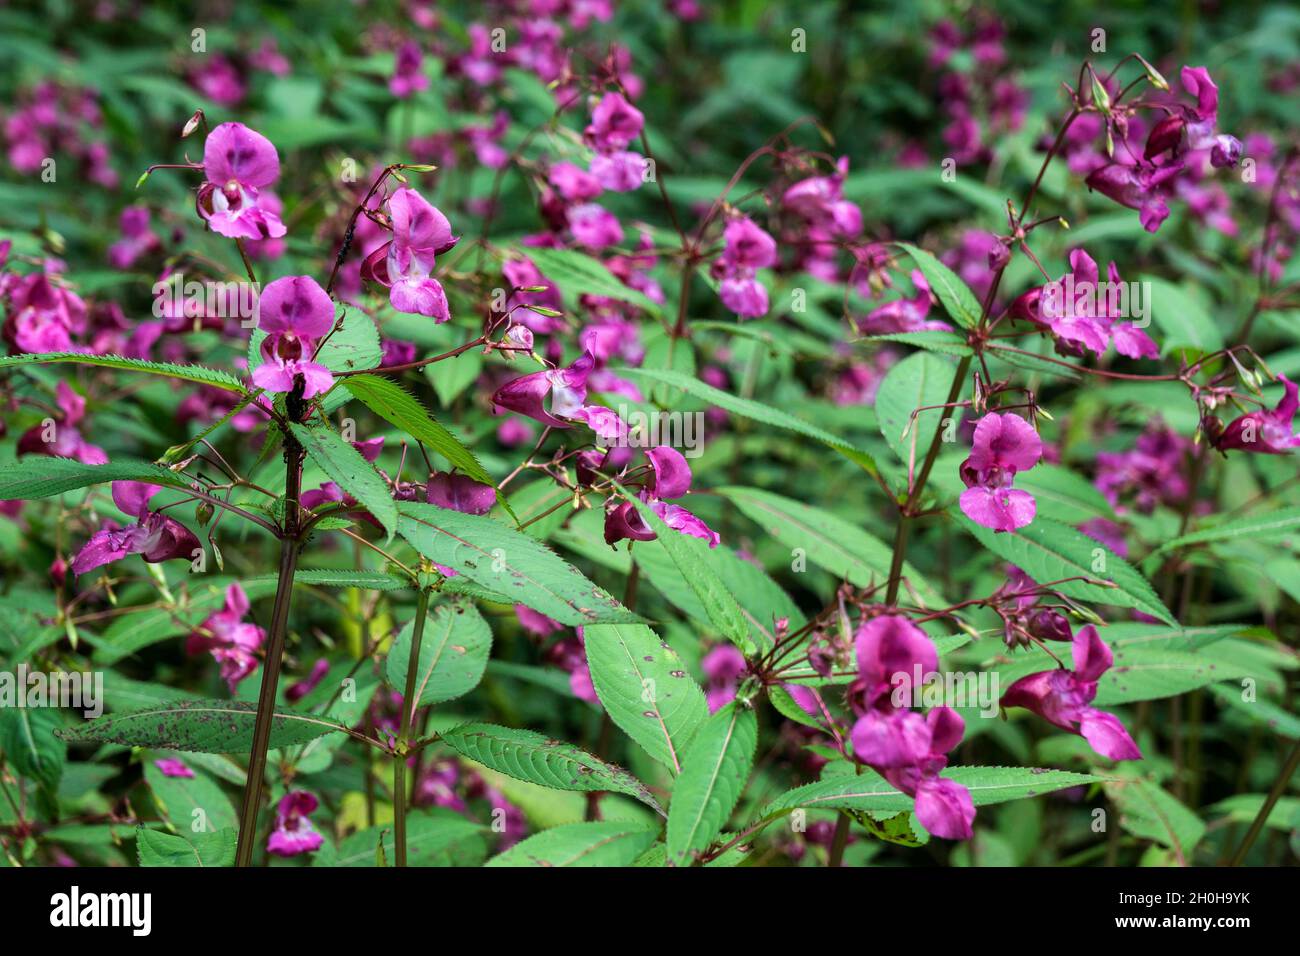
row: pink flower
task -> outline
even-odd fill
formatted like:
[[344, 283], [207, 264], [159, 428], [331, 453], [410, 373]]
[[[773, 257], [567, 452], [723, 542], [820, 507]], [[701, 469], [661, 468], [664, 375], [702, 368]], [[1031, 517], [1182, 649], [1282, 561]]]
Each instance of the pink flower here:
[[862, 212], [856, 204], [843, 199], [842, 190], [848, 171], [848, 157], [844, 156], [837, 161], [836, 172], [831, 175], [811, 177], [795, 183], [786, 190], [782, 198], [783, 205], [810, 224], [824, 229], [834, 238], [853, 238], [862, 232]]
[[624, 234], [621, 224], [613, 214], [597, 203], [585, 203], [571, 207], [568, 211], [568, 226], [575, 240], [581, 245], [593, 249], [600, 249], [617, 244], [623, 240]]
[[277, 808], [275, 827], [268, 841], [267, 851], [278, 856], [288, 857], [312, 852], [320, 848], [324, 839], [307, 817], [318, 808], [318, 799], [307, 791], [295, 790], [287, 793], [280, 801]]
[[330, 669], [329, 661], [323, 657], [316, 661], [307, 677], [289, 686], [285, 693], [286, 700], [292, 703], [296, 703], [310, 693], [318, 686]]
[[961, 476], [968, 488], [959, 498], [960, 509], [973, 521], [996, 532], [1012, 531], [1031, 523], [1035, 515], [1036, 504], [1032, 494], [1011, 487], [1015, 475], [1034, 466], [1042, 456], [1042, 441], [1031, 425], [1014, 413], [988, 413], [976, 425], [971, 455], [960, 466]]
[[395, 60], [395, 71], [389, 82], [389, 90], [396, 98], [405, 98], [428, 87], [429, 81], [422, 71], [423, 57], [419, 44], [413, 40], [408, 40], [397, 49]]
[[84, 419], [85, 399], [77, 393], [65, 382], [61, 381], [56, 387], [57, 404], [63, 414], [57, 422], [43, 422], [33, 427], [19, 437], [16, 449], [17, 455], [36, 454], [71, 458], [86, 464], [105, 464], [109, 460], [103, 449], [86, 441], [75, 426]]
[[235, 694], [238, 683], [253, 673], [258, 667], [257, 653], [265, 640], [265, 631], [259, 626], [243, 621], [250, 608], [249, 599], [237, 581], [228, 586], [223, 609], [213, 613], [187, 638], [186, 651], [189, 655], [194, 656], [207, 652], [220, 664], [220, 676], [226, 681], [231, 694]]
[[490, 485], [481, 483], [463, 475], [440, 472], [433, 472], [429, 477], [427, 487], [427, 502], [436, 506], [469, 514], [486, 515], [496, 501], [496, 490]]
[[927, 281], [919, 270], [914, 270], [910, 275], [917, 293], [911, 297], [902, 297], [883, 304], [856, 321], [858, 330], [864, 335], [873, 335], [930, 330], [951, 331], [952, 327], [947, 322], [926, 319], [934, 302], [934, 297]]
[[200, 69], [195, 72], [192, 77], [193, 85], [204, 95], [219, 105], [229, 107], [238, 105], [245, 97], [247, 89], [240, 72], [230, 60], [220, 54], [212, 54]]
[[11, 286], [4, 327], [4, 337], [20, 352], [42, 353], [61, 351], [86, 351], [74, 346], [72, 336], [86, 332], [87, 309], [83, 300], [71, 290], [55, 280], [56, 271], [34, 273], [15, 280]]
[[205, 182], [199, 189], [196, 208], [212, 230], [226, 237], [255, 239], [278, 238], [286, 234], [286, 229], [277, 215], [259, 204], [259, 190], [274, 183], [279, 178], [279, 160], [275, 148], [267, 138], [239, 123], [229, 122], [217, 126], [206, 139], [204, 149]]
[[[593, 172], [586, 171], [572, 163], [563, 162], [552, 165], [548, 173], [548, 181], [565, 201], [580, 203], [593, 199], [601, 193], [604, 187], [601, 182]], [[641, 174], [638, 169], [638, 183]]]
[[1025, 707], [1062, 729], [1081, 735], [1098, 754], [1113, 760], [1142, 760], [1142, 753], [1117, 717], [1089, 706], [1097, 691], [1097, 680], [1112, 666], [1113, 658], [1110, 649], [1102, 640], [1094, 626], [1088, 625], [1078, 631], [1073, 638], [1072, 651], [1074, 671], [1059, 668], [1029, 675], [1014, 682], [1003, 695], [1001, 703], [1004, 707]]
[[[579, 421], [589, 425], [601, 437], [608, 440], [625, 433], [626, 427], [614, 412], [604, 407], [586, 405], [587, 383], [596, 362], [590, 350], [585, 352], [567, 368], [544, 370], [521, 377], [505, 384], [494, 393], [492, 400], [494, 406], [523, 414], [553, 428], [569, 428], [572, 421]], [[550, 410], [544, 405], [549, 394]]]
[[460, 238], [452, 235], [450, 223], [444, 215], [413, 189], [403, 186], [388, 199], [388, 207], [393, 229], [393, 239], [369, 254], [362, 266], [362, 278], [376, 282], [390, 289], [390, 303], [396, 311], [433, 317], [438, 324], [451, 319], [443, 286], [431, 276], [438, 256], [457, 245]]
[[742, 216], [731, 220], [724, 230], [724, 250], [720, 258], [711, 265], [711, 273], [719, 282], [719, 296], [724, 305], [739, 316], [749, 318], [762, 316], [768, 311], [769, 303], [767, 291], [755, 278], [757, 269], [771, 267], [777, 263], [777, 247], [774, 239], [747, 217]]
[[[681, 497], [688, 493], [692, 477], [684, 456], [669, 446], [658, 446], [646, 452], [651, 468], [651, 475], [643, 479], [639, 497], [674, 531], [706, 541], [711, 549], [720, 544], [720, 537], [702, 520], [681, 506], [664, 502], [663, 498]], [[641, 540], [654, 540], [657, 536], [645, 521], [633, 501], [610, 499], [607, 505], [604, 533], [606, 543], [611, 545], [622, 539]]]
[[601, 153], [610, 153], [623, 150], [640, 135], [644, 124], [644, 117], [640, 110], [631, 105], [620, 93], [612, 92], [604, 95], [593, 111], [592, 120], [585, 133], [587, 141]]
[[590, 175], [605, 189], [616, 192], [625, 192], [635, 190], [642, 185], [646, 159], [638, 153], [627, 151], [617, 151], [607, 154], [598, 153], [593, 156], [590, 166]]
[[194, 778], [196, 773], [182, 761], [173, 757], [154, 760], [154, 765], [162, 772], [164, 776], [176, 778]]
[[140, 256], [153, 252], [160, 247], [160, 241], [149, 227], [150, 217], [148, 207], [143, 205], [132, 205], [123, 210], [120, 217], [120, 227], [123, 238], [111, 245], [108, 251], [109, 264], [118, 269], [129, 269]]
[[1287, 454], [1300, 445], [1300, 434], [1293, 433], [1293, 421], [1300, 404], [1297, 385], [1284, 375], [1278, 375], [1279, 380], [1283, 383], [1284, 393], [1277, 406], [1272, 410], [1255, 410], [1245, 414], [1232, 421], [1214, 441], [1215, 447], [1222, 451], [1233, 449], [1269, 454]]
[[301, 383], [303, 398], [309, 398], [328, 390], [333, 384], [332, 372], [313, 360], [318, 343], [329, 333], [335, 322], [335, 307], [328, 294], [310, 276], [288, 276], [269, 283], [262, 292], [258, 304], [258, 328], [267, 333], [260, 346], [263, 363], [253, 370], [254, 385], [272, 392], [291, 392]]
[[717, 645], [705, 655], [701, 661], [701, 667], [710, 683], [706, 692], [706, 701], [710, 713], [714, 713], [735, 698], [739, 680], [746, 670], [747, 664], [741, 652], [732, 645]]
[[76, 555], [71, 567], [74, 574], [79, 575], [132, 554], [141, 554], [146, 562], [155, 563], [174, 558], [191, 560], [199, 545], [197, 538], [183, 525], [171, 517], [148, 510], [148, 500], [161, 490], [159, 486], [131, 481], [112, 482], [112, 497], [119, 510], [138, 519], [136, 524], [120, 530], [114, 524], [97, 531]]

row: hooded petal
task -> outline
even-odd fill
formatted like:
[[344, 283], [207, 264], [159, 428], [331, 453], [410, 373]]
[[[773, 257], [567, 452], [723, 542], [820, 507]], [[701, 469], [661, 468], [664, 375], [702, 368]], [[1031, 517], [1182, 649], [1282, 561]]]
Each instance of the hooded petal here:
[[268, 333], [287, 332], [315, 341], [324, 337], [331, 329], [335, 320], [334, 304], [327, 293], [310, 276], [288, 276], [269, 283], [262, 291], [258, 305], [259, 328]]
[[972, 799], [967, 789], [954, 781], [938, 777], [928, 777], [922, 779], [916, 791], [915, 810], [918, 820], [931, 835], [946, 839], [963, 840], [972, 837], [972, 824], [976, 814]]
[[1087, 708], [1082, 712], [1079, 731], [1081, 735], [1098, 754], [1116, 761], [1142, 759], [1141, 751], [1119, 719], [1112, 714], [1091, 708]]
[[924, 717], [915, 711], [870, 709], [855, 722], [850, 735], [855, 759], [879, 769], [896, 768], [917, 765], [928, 756], [931, 748], [932, 732]]
[[228, 122], [215, 127], [204, 142], [204, 167], [207, 180], [220, 187], [233, 180], [244, 186], [258, 188], [272, 184], [279, 177], [279, 160], [274, 145], [265, 137], [240, 123]]
[[692, 479], [692, 474], [684, 455], [669, 446], [658, 446], [645, 452], [654, 472], [654, 483], [651, 490], [655, 497], [666, 499], [683, 497], [689, 491]]

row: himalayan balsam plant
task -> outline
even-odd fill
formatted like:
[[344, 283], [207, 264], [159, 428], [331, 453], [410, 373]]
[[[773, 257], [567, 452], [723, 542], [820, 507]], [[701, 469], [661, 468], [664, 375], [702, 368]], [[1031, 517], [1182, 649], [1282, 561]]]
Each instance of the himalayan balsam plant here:
[[[1221, 75], [1132, 53], [1055, 77], [1060, 114], [1027, 156], [1026, 190], [1007, 196], [966, 173], [1025, 123], [1027, 96], [1008, 67], [999, 21], [941, 22], [927, 38], [944, 152], [994, 228], [901, 237], [875, 217], [862, 157], [839, 154], [819, 121], [776, 124], [726, 180], [678, 178], [685, 157], [655, 131], [626, 47], [586, 58], [563, 39], [611, 16], [608, 3], [556, 4], [558, 21], [518, 14], [519, 41], [499, 51], [489, 26], [472, 24], [457, 47], [434, 41], [432, 5], [412, 4], [412, 22], [384, 39], [384, 68], [360, 83], [368, 102], [391, 103], [392, 137], [366, 161], [322, 151], [313, 164], [285, 159], [325, 140], [283, 118], [261, 125], [241, 112], [253, 85], [286, 79], [294, 68], [272, 41], [205, 61], [186, 87], [204, 106], [164, 104], [179, 142], [155, 142], [103, 255], [113, 273], [77, 281], [47, 224], [0, 244], [6, 461], [0, 468], [4, 517], [42, 581], [7, 579], [0, 606], [10, 670], [104, 681], [100, 713], [17, 702], [12, 679], [0, 712], [3, 847], [11, 862], [111, 862], [122, 844], [141, 865], [722, 865], [776, 860], [836, 866], [938, 850], [964, 862], [1011, 849], [1005, 806], [1077, 813], [1081, 861], [1207, 862], [1198, 796], [1212, 709], [1242, 722], [1255, 754], [1297, 723], [1277, 700], [1296, 656], [1266, 625], [1296, 616], [1295, 532], [1296, 360], [1263, 358], [1251, 343], [1300, 302], [1289, 250], [1300, 227], [1297, 151], [1233, 135], [1219, 114]], [[10, 164], [34, 172], [57, 145], [89, 180], [120, 193], [90, 91], [52, 82], [29, 89], [5, 115]], [[1253, 242], [1227, 325], [1147, 262], [1105, 259], [1105, 235], [1159, 236], [1175, 268], [1208, 269], [1207, 256], [1177, 248], [1189, 220]], [[1300, 752], [1288, 743], [1263, 788], [1218, 811], [1221, 859], [1244, 862], [1281, 807]], [[1222, 561], [1276, 582], [1264, 614], [1249, 598], [1216, 615]], [[916, 139], [898, 146], [902, 181], [922, 192], [939, 178]], [[1231, 221], [1218, 197], [1249, 168], [1257, 223]], [[112, 298], [117, 273], [152, 288], [153, 317], [132, 316], [141, 299]], [[526, 124], [502, 85], [522, 75], [544, 115]], [[446, 83], [464, 91], [444, 126], [423, 115]], [[121, 775], [94, 804], [72, 799]], [[693, 3], [672, 3], [682, 22], [705, 15]]]

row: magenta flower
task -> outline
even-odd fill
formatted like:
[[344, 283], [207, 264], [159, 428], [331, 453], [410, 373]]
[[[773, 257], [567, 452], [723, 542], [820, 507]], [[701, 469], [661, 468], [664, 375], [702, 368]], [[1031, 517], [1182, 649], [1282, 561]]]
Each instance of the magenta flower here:
[[154, 765], [162, 772], [164, 776], [176, 778], [194, 778], [196, 773], [182, 761], [173, 757], [154, 760]]
[[721, 257], [712, 264], [711, 273], [719, 282], [719, 295], [724, 305], [739, 316], [745, 318], [760, 317], [768, 312], [769, 304], [767, 289], [756, 280], [756, 269], [773, 267], [777, 261], [777, 245], [772, 237], [747, 217], [741, 216], [730, 221], [724, 231], [724, 249]]
[[[564, 327], [563, 317], [559, 315], [548, 315], [534, 310], [529, 306], [539, 306], [554, 312], [563, 312], [563, 299], [557, 286], [540, 272], [530, 259], [511, 259], [503, 263], [502, 270], [511, 287], [511, 292], [506, 302], [506, 311], [512, 321], [520, 322], [530, 330], [538, 334], [550, 334]], [[521, 289], [540, 289], [541, 291], [525, 292]]]
[[1255, 410], [1245, 414], [1232, 421], [1214, 441], [1215, 447], [1222, 451], [1233, 449], [1269, 454], [1287, 454], [1300, 445], [1300, 433], [1293, 433], [1293, 421], [1300, 404], [1297, 385], [1284, 375], [1278, 375], [1279, 380], [1284, 384], [1284, 395], [1273, 410]]
[[217, 126], [206, 139], [204, 149], [204, 169], [206, 181], [200, 188], [197, 199], [198, 211], [215, 233], [231, 238], [266, 239], [284, 236], [287, 230], [276, 214], [259, 204], [259, 190], [274, 183], [279, 176], [279, 160], [275, 148], [267, 138], [239, 123], [229, 122]]
[[580, 245], [593, 249], [601, 249], [617, 244], [624, 239], [624, 231], [616, 216], [598, 204], [589, 202], [571, 207], [568, 211], [568, 226], [574, 238]]
[[810, 223], [825, 229], [835, 238], [852, 238], [862, 232], [862, 216], [860, 208], [855, 204], [844, 199], [842, 193], [843, 185], [848, 173], [848, 156], [838, 159], [835, 174], [812, 177], [795, 183], [786, 190], [782, 198], [783, 205]]
[[[569, 428], [572, 421], [584, 422], [606, 441], [616, 440], [626, 433], [626, 426], [616, 413], [606, 407], [586, 404], [588, 380], [596, 363], [590, 350], [585, 352], [567, 368], [544, 370], [521, 377], [505, 384], [494, 393], [492, 400], [494, 406], [523, 414], [553, 428]], [[550, 409], [545, 408], [548, 394], [550, 398]]]
[[245, 97], [247, 88], [238, 68], [228, 59], [220, 54], [212, 54], [201, 67], [192, 74], [191, 80], [196, 89], [214, 102], [222, 106], [231, 107], [238, 105]]
[[111, 245], [108, 251], [108, 261], [114, 268], [129, 269], [137, 259], [158, 249], [160, 245], [160, 241], [150, 228], [150, 215], [147, 205], [132, 205], [123, 210], [119, 220], [122, 238]]
[[927, 281], [919, 270], [914, 270], [910, 275], [917, 293], [911, 297], [902, 297], [883, 304], [855, 321], [859, 332], [864, 335], [873, 335], [932, 330], [952, 331], [952, 327], [948, 323], [927, 318], [935, 299]]
[[543, 638], [563, 629], [563, 625], [546, 615], [522, 604], [515, 604], [514, 609], [518, 620], [522, 627], [530, 633]]
[[627, 151], [618, 151], [607, 154], [598, 153], [593, 156], [590, 166], [590, 175], [605, 189], [616, 192], [625, 192], [635, 190], [642, 185], [646, 159], [638, 153]]
[[496, 500], [496, 490], [490, 485], [481, 483], [464, 475], [440, 472], [433, 472], [428, 479], [426, 498], [428, 503], [444, 508], [469, 514], [484, 515], [489, 512]]
[[947, 763], [946, 755], [961, 739], [965, 724], [956, 712], [946, 707], [933, 708], [926, 717], [910, 709], [914, 689], [938, 668], [937, 650], [927, 636], [910, 620], [895, 614], [884, 614], [865, 622], [858, 630], [855, 642], [860, 675], [850, 689], [850, 701], [859, 716], [850, 734], [854, 758], [871, 766], [902, 792], [914, 797], [917, 818], [931, 834], [950, 839], [969, 839], [975, 810], [967, 789], [939, 775]]
[[747, 668], [747, 663], [739, 650], [730, 644], [717, 645], [705, 655], [701, 661], [701, 668], [710, 682], [706, 693], [706, 701], [710, 713], [714, 713], [735, 698], [739, 681]]
[[988, 413], [976, 425], [971, 455], [960, 466], [961, 476], [968, 489], [959, 498], [960, 508], [971, 520], [996, 532], [1012, 531], [1033, 522], [1037, 504], [1031, 494], [1011, 487], [1016, 474], [1033, 467], [1042, 456], [1042, 441], [1031, 425], [1014, 413]]
[[112, 498], [121, 511], [137, 519], [137, 523], [121, 530], [114, 524], [96, 532], [74, 558], [71, 567], [74, 574], [79, 575], [132, 554], [141, 554], [146, 562], [155, 563], [175, 558], [191, 560], [199, 545], [197, 538], [182, 524], [169, 516], [149, 510], [148, 501], [162, 489], [158, 486], [134, 481], [117, 481], [112, 483]]
[[1062, 729], [1081, 735], [1098, 754], [1116, 761], [1143, 759], [1140, 750], [1117, 717], [1089, 706], [1097, 691], [1097, 681], [1112, 665], [1113, 657], [1109, 647], [1103, 642], [1094, 626], [1087, 625], [1075, 634], [1072, 642], [1073, 672], [1060, 668], [1028, 675], [1014, 682], [1002, 696], [1002, 707], [1025, 707]]
[[451, 319], [444, 289], [432, 275], [436, 258], [456, 245], [460, 238], [452, 235], [450, 223], [444, 215], [412, 188], [402, 187], [389, 198], [388, 205], [394, 238], [371, 252], [362, 265], [362, 278], [378, 283], [390, 289], [390, 303], [396, 311], [433, 317], [438, 324]]
[[62, 413], [57, 422], [43, 422], [33, 427], [18, 438], [16, 453], [20, 456], [26, 454], [41, 454], [57, 457], [71, 458], [86, 464], [104, 464], [109, 460], [103, 449], [86, 441], [76, 426], [84, 419], [85, 399], [64, 382], [60, 381], [56, 387], [57, 404]]
[[1185, 105], [1152, 128], [1145, 145], [1144, 158], [1149, 161], [1166, 152], [1178, 157], [1184, 150], [1209, 150], [1211, 165], [1217, 168], [1235, 166], [1242, 155], [1243, 146], [1234, 136], [1216, 133], [1218, 101], [1218, 89], [1206, 68], [1184, 66], [1179, 76], [1185, 91], [1198, 102], [1195, 107]]
[[84, 334], [87, 324], [87, 309], [83, 299], [57, 281], [55, 272], [38, 272], [15, 280], [11, 284], [4, 328], [4, 337], [19, 352], [41, 353], [60, 351], [86, 351], [73, 345], [73, 336]]
[[287, 857], [313, 852], [322, 845], [324, 839], [307, 817], [318, 808], [318, 799], [307, 791], [295, 790], [287, 793], [280, 801], [277, 808], [275, 827], [268, 841], [267, 850], [272, 854]]
[[258, 664], [257, 653], [261, 648], [266, 636], [264, 629], [243, 620], [250, 610], [250, 602], [238, 582], [228, 585], [223, 608], [207, 617], [187, 638], [186, 651], [192, 657], [207, 652], [220, 664], [220, 676], [226, 681], [231, 694], [235, 694], [238, 683], [256, 671]]
[[404, 99], [428, 87], [429, 81], [422, 71], [423, 57], [419, 44], [414, 40], [409, 40], [401, 44], [396, 52], [394, 73], [389, 82], [389, 89], [393, 96]]
[[291, 703], [296, 703], [310, 693], [318, 686], [330, 669], [329, 661], [323, 657], [316, 661], [307, 677], [290, 685], [285, 692], [286, 700]]
[[304, 399], [328, 390], [333, 384], [332, 372], [314, 361], [317, 346], [334, 325], [335, 315], [334, 305], [328, 294], [310, 276], [288, 276], [269, 283], [261, 293], [258, 304], [258, 328], [267, 333], [260, 346], [264, 362], [253, 371], [253, 383], [259, 387], [274, 392], [292, 392], [300, 383]]
[[[669, 446], [658, 446], [645, 452], [652, 471], [643, 481], [639, 496], [670, 528], [680, 533], [706, 541], [711, 549], [718, 546], [721, 538], [704, 521], [681, 506], [664, 502], [663, 498], [680, 498], [689, 492], [692, 476], [684, 456]], [[607, 504], [604, 534], [606, 543], [612, 545], [621, 539], [654, 540], [658, 534], [648, 526], [634, 502], [611, 500]]]
[[621, 93], [613, 92], [604, 95], [593, 111], [591, 123], [585, 130], [586, 140], [598, 151], [606, 154], [625, 150], [628, 145], [641, 134], [644, 123], [644, 117], [640, 110], [630, 104]]
[[[552, 165], [548, 172], [548, 180], [557, 193], [567, 202], [580, 203], [589, 201], [600, 195], [604, 188], [601, 182], [593, 172], [586, 171], [572, 163], [562, 162]], [[641, 173], [638, 169], [638, 182]]]

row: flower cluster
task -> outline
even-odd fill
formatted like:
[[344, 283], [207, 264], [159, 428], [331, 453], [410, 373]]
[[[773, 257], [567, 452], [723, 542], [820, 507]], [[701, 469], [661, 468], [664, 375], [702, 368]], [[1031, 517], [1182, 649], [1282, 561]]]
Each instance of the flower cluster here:
[[1013, 531], [1032, 522], [1036, 512], [1036, 501], [1031, 493], [1011, 487], [1016, 474], [1032, 468], [1042, 457], [1042, 442], [1036, 430], [1017, 414], [992, 412], [983, 416], [976, 425], [971, 453], [960, 466], [960, 475], [967, 488], [960, 496], [959, 503], [962, 510], [971, 520], [996, 532]]

